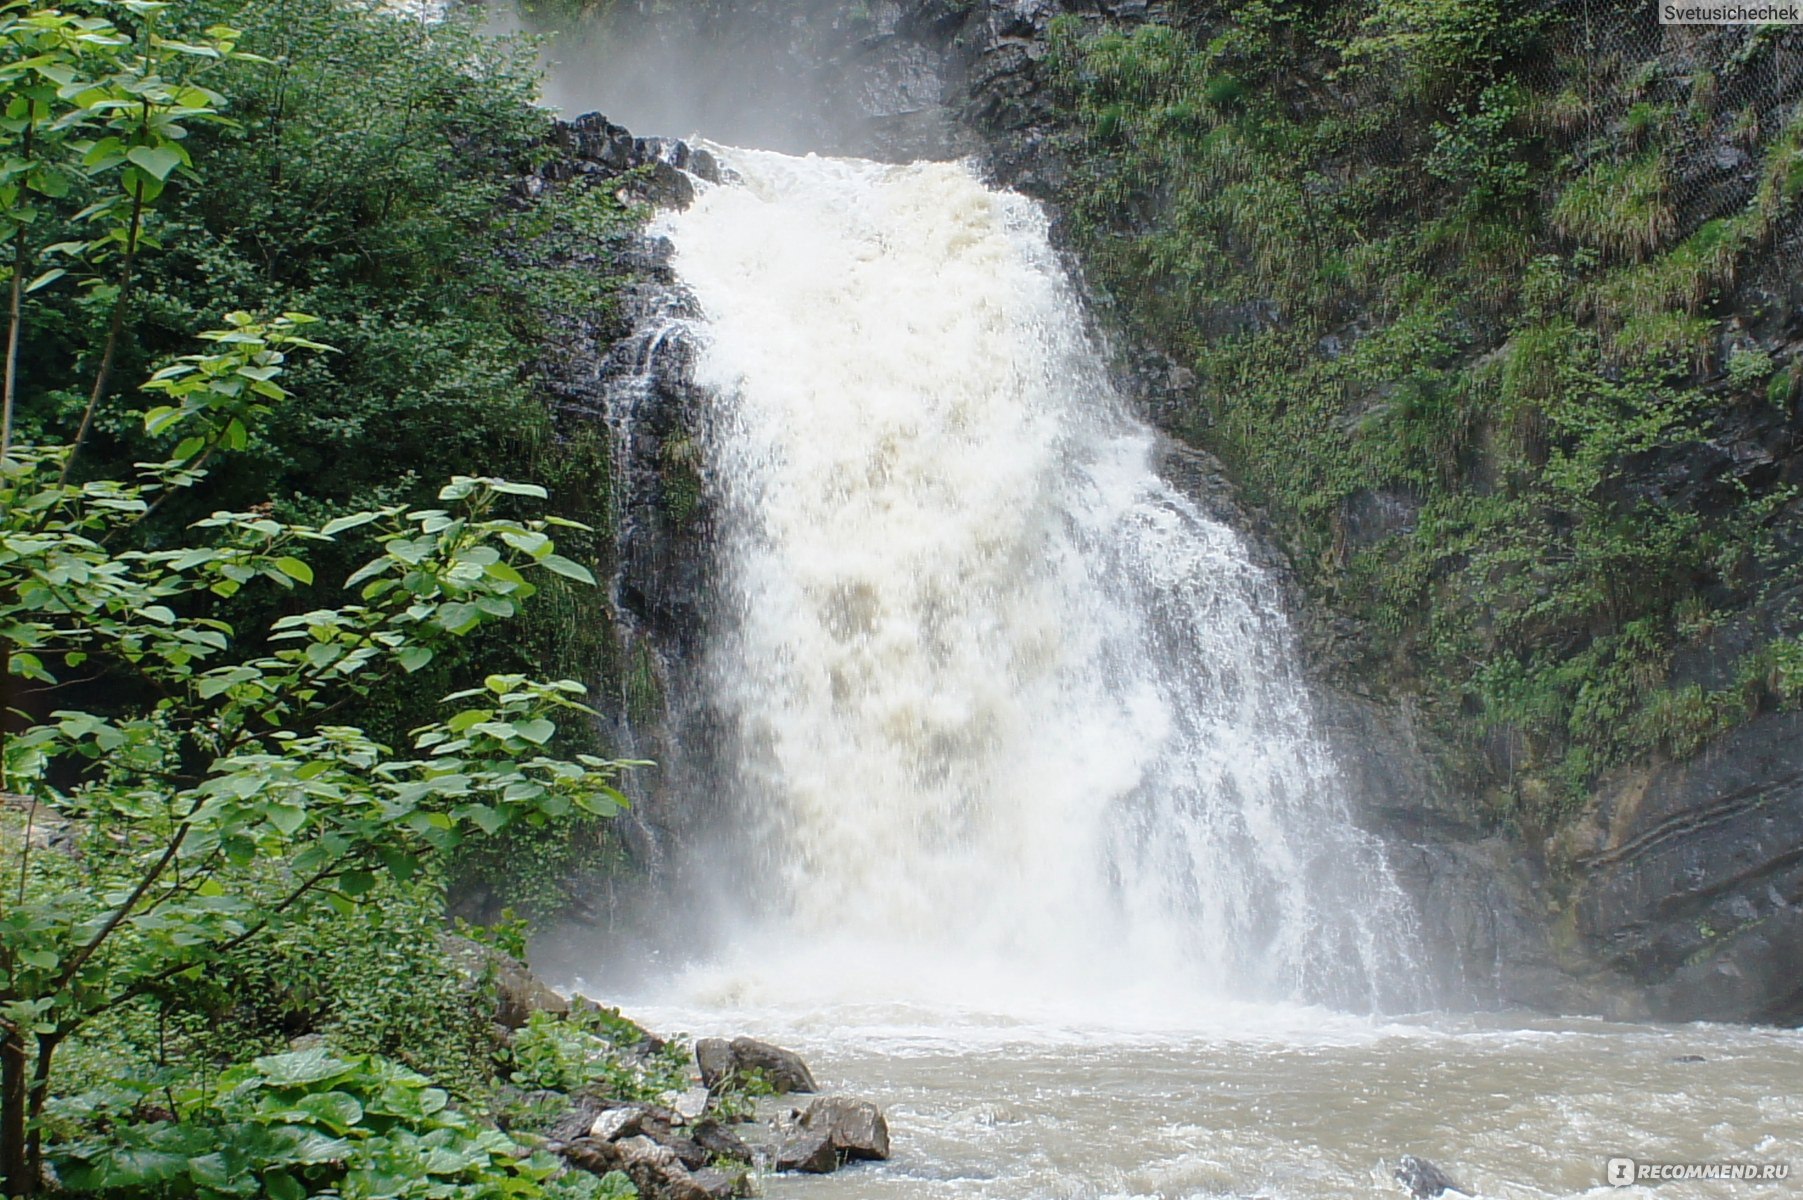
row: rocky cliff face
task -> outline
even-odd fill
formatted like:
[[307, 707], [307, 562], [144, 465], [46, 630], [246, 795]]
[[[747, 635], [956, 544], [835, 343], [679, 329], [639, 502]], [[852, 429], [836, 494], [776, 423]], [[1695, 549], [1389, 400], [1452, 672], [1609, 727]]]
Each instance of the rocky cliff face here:
[[[1441, 959], [1421, 967], [1457, 1003], [1665, 1017], [1797, 1022], [1803, 1015], [1794, 969], [1803, 938], [1803, 729], [1774, 684], [1740, 717], [1714, 715], [1689, 741], [1660, 740], [1589, 782], [1553, 819], [1522, 804], [1534, 781], [1513, 782], [1514, 762], [1532, 735], [1489, 722], [1487, 740], [1448, 738], [1444, 703], [1406, 670], [1369, 661], [1371, 631], [1314, 566], [1284, 522], [1245, 504], [1231, 471], [1206, 453], [1214, 440], [1195, 372], [1172, 356], [1171, 327], [1142, 319], [1158, 298], [1096, 292], [1098, 317], [1120, 347], [1120, 381], [1147, 417], [1173, 434], [1166, 474], [1255, 533], [1290, 586], [1322, 679], [1320, 707], [1370, 826], [1386, 835], [1398, 870], [1416, 896]], [[754, 29], [785, 74], [808, 80], [805, 105], [781, 101], [787, 146], [894, 159], [962, 156], [977, 148], [990, 176], [1045, 201], [1060, 226], [1094, 186], [1093, 129], [1078, 129], [1052, 75], [1057, 38], [1178, 23], [1192, 39], [1234, 28], [1224, 13], [1124, 0], [894, 0], [851, 8], [835, 1], [717, 0], [664, 19], [664, 39], [719, 37], [720, 27]], [[598, 406], [622, 432], [628, 529], [617, 598], [645, 635], [654, 709], [681, 690], [679, 675], [706, 622], [706, 510], [685, 474], [684, 431], [706, 417], [687, 383], [681, 341], [665, 339], [662, 314], [681, 304], [652, 246], [644, 245], [635, 332], [608, 354]], [[1648, 448], [1616, 464], [1604, 486], [1669, 510], [1707, 514], [1771, 495], [1801, 474], [1795, 403], [1739, 404], [1724, 364], [1737, 353], [1761, 355], [1774, 382], [1796, 355], [1803, 297], [1777, 249], [1752, 256], [1708, 310], [1723, 341], [1695, 370], [1723, 401], [1709, 436]], [[1711, 697], [1745, 684], [1747, 654], [1795, 631], [1794, 542], [1779, 531], [1750, 560], [1708, 634], [1681, 642], [1664, 663], [1665, 683]], [[1695, 139], [1664, 168], [1685, 185], [1671, 220], [1693, 231], [1741, 210], [1766, 182], [1745, 141]], [[1403, 488], [1351, 490], [1331, 514], [1339, 556], [1415, 531], [1422, 498]], [[1648, 62], [1727, 79], [1743, 109], [1778, 119], [1785, 67], [1758, 76], [1781, 95], [1755, 96], [1733, 81], [1730, 43], [1650, 43]], [[1186, 345], [1285, 324], [1285, 297], [1276, 294], [1208, 309], [1187, 325]], [[1127, 219], [1154, 230], [1177, 184], [1152, 179], [1126, 199]], [[1380, 315], [1352, 310], [1317, 353], [1336, 358], [1381, 325]], [[1604, 630], [1587, 617], [1543, 636], [1585, 639]], [[1794, 213], [1765, 234], [1776, 248], [1797, 237]], [[1082, 238], [1070, 236], [1075, 270], [1097, 270]], [[706, 741], [707, 715], [688, 711], [674, 719]], [[1480, 330], [1468, 355], [1508, 355]], [[1319, 81], [1295, 80], [1293, 103], [1306, 104]], [[1625, 155], [1643, 134], [1620, 128]]]
[[1579, 821], [1561, 833], [1549, 856], [1571, 876], [1573, 929], [1594, 954], [1644, 986], [1653, 1014], [1672, 1019], [1712, 1018], [1791, 1024], [1803, 1023], [1803, 906], [1803, 718], [1797, 713], [1773, 713], [1732, 731], [1688, 761], [1659, 763], [1626, 770], [1608, 780]]
[[[1441, 947], [1456, 947], [1459, 969], [1440, 972], [1443, 990], [1471, 1002], [1694, 1019], [1797, 1022], [1803, 1015], [1795, 968], [1803, 942], [1803, 729], [1795, 712], [1771, 711], [1687, 745], [1668, 744], [1598, 780], [1543, 844], [1539, 827], [1502, 822], [1482, 797], [1497, 790], [1495, 764], [1454, 748], [1422, 719], [1407, 686], [1373, 691], [1347, 678], [1358, 669], [1346, 648], [1368, 632], [1300, 579], [1296, 592], [1324, 678], [1323, 705], [1371, 824], [1384, 831]], [[1803, 469], [1796, 402], [1737, 404], [1728, 363], [1738, 354], [1777, 364], [1795, 361], [1803, 328], [1803, 301], [1794, 270], [1801, 237], [1794, 198], [1730, 284], [1703, 308], [1723, 341], [1697, 363], [1693, 381], [1722, 406], [1706, 436], [1630, 456], [1606, 485], [1644, 503], [1710, 518], [1765, 495], [1777, 506]], [[1225, 13], [1138, 4], [1020, 2], [976, 5], [958, 23], [933, 25], [948, 105], [983, 136], [991, 174], [1064, 211], [1094, 179], [1082, 179], [1083, 150], [1047, 69], [1057, 16], [1093, 32], [1173, 22], [1222, 37], [1233, 28]], [[1745, 131], [1751, 112], [1775, 125], [1797, 117], [1787, 106], [1802, 78], [1794, 35], [1764, 70], [1735, 70], [1762, 52], [1755, 39], [1661, 37], [1634, 14], [1611, 13], [1614, 54], [1638, 51], [1646, 80], [1668, 77], [1735, 90], [1710, 101], [1719, 110], [1740, 112], [1737, 139], [1727, 120], [1698, 117], [1704, 131], [1669, 152], [1675, 226], [1701, 231], [1757, 206], [1762, 176]], [[1779, 520], [1719, 627], [1671, 656], [1669, 687], [1723, 689], [1744, 681], [1750, 648], [1797, 632], [1794, 540]], [[1147, 415], [1190, 442], [1211, 442], [1193, 420], [1187, 367], [1138, 372], [1165, 385], [1140, 389]], [[1370, 525], [1373, 541], [1415, 520], [1408, 492], [1350, 496], [1339, 517], [1355, 539]], [[1281, 293], [1190, 331], [1206, 340], [1246, 323], [1283, 322]], [[1604, 132], [1623, 156], [1638, 152], [1631, 109]], [[1167, 178], [1136, 193], [1152, 207], [1137, 220], [1158, 222], [1158, 191], [1182, 186]], [[1124, 297], [1108, 312], [1143, 336], [1136, 298]], [[1346, 323], [1354, 338], [1380, 318], [1354, 312]], [[1787, 703], [1782, 695], [1766, 695], [1750, 711]]]

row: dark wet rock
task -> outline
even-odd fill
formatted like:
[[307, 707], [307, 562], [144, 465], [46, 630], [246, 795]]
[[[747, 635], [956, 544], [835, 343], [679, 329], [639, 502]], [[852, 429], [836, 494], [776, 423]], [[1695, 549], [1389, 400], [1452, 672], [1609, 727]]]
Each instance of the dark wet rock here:
[[622, 1153], [614, 1143], [583, 1137], [565, 1144], [553, 1142], [552, 1145], [561, 1145], [561, 1149], [556, 1152], [575, 1167], [599, 1176], [621, 1168]]
[[546, 1135], [550, 1140], [570, 1144], [589, 1137], [597, 1119], [606, 1109], [605, 1105], [587, 1098], [565, 1096], [565, 1100], [569, 1107], [548, 1129]]
[[824, 1132], [842, 1159], [885, 1160], [890, 1156], [889, 1132], [885, 1116], [879, 1107], [868, 1101], [846, 1096], [826, 1096], [814, 1100], [803, 1113], [800, 1122], [801, 1129], [811, 1133]]
[[730, 1042], [721, 1038], [700, 1038], [694, 1044], [694, 1051], [698, 1069], [704, 1084], [711, 1089], [717, 1085], [730, 1080], [737, 1068], [737, 1059]]
[[1394, 1172], [1394, 1178], [1406, 1188], [1416, 1200], [1431, 1200], [1449, 1191], [1470, 1195], [1468, 1190], [1451, 1179], [1442, 1169], [1432, 1162], [1413, 1155], [1403, 1155]]
[[753, 1156], [751, 1148], [741, 1139], [715, 1120], [706, 1120], [696, 1125], [691, 1132], [692, 1139], [712, 1156], [717, 1159], [729, 1159], [744, 1162], [752, 1162]]
[[521, 193], [535, 198], [547, 185], [581, 177], [599, 180], [620, 180], [629, 198], [660, 207], [684, 208], [693, 202], [696, 190], [691, 176], [716, 183], [722, 178], [717, 160], [707, 151], [695, 149], [679, 139], [634, 136], [630, 131], [607, 120], [601, 113], [591, 113], [554, 124], [550, 145], [563, 153], [521, 184]]
[[728, 1172], [715, 1167], [708, 1167], [691, 1173], [693, 1183], [704, 1190], [714, 1200], [727, 1200], [732, 1197], [740, 1197], [752, 1195], [747, 1172]]
[[785, 1137], [774, 1154], [771, 1165], [775, 1171], [823, 1174], [835, 1171], [841, 1161], [829, 1129], [796, 1128]]
[[712, 1156], [707, 1150], [691, 1139], [677, 1135], [667, 1135], [653, 1140], [671, 1150], [686, 1169], [697, 1170], [712, 1164]]
[[793, 1052], [751, 1038], [741, 1037], [728, 1042], [718, 1038], [699, 1039], [695, 1045], [696, 1062], [704, 1084], [711, 1090], [751, 1072], [758, 1072], [778, 1093], [812, 1093], [819, 1089], [805, 1062]]
[[640, 1136], [628, 1138], [613, 1144], [619, 1154], [620, 1169], [630, 1177], [641, 1196], [653, 1200], [704, 1200], [708, 1195], [707, 1190], [696, 1182], [675, 1151], [648, 1138]]
[[1708, 1061], [1705, 1056], [1694, 1054], [1685, 1054], [1674, 1056], [1670, 1061], [1677, 1064], [1696, 1064]]
[[1803, 713], [1769, 713], [1722, 737], [1703, 754], [1689, 761], [1621, 772], [1607, 780], [1587, 817], [1553, 842], [1550, 854], [1573, 869], [1580, 881], [1575, 902], [1578, 931], [1611, 962], [1645, 986], [1654, 1014], [1664, 1019], [1750, 1021], [1790, 1024], [1803, 1023], [1803, 984], [1795, 965], [1803, 959], [1803, 761]]
[[758, 1071], [779, 1092], [811, 1093], [819, 1089], [806, 1063], [794, 1052], [757, 1040], [742, 1037], [733, 1039], [731, 1046], [740, 1071]]
[[492, 987], [494, 998], [493, 1022], [511, 1030], [522, 1028], [536, 1011], [559, 1016], [567, 1015], [570, 1009], [569, 1001], [534, 975], [524, 963], [494, 948], [463, 937], [446, 934], [440, 940], [447, 955], [474, 988]]
[[706, 1111], [712, 1095], [706, 1087], [686, 1090], [677, 1097], [672, 1106], [675, 1112], [687, 1123], [693, 1123], [699, 1120]]

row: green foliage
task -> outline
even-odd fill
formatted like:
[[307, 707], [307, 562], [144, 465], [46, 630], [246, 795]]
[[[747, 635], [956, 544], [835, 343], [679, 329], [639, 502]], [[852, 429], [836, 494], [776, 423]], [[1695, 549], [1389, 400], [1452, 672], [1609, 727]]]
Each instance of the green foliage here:
[[1523, 159], [1523, 145], [1513, 130], [1521, 118], [1522, 109], [1514, 88], [1494, 84], [1482, 93], [1475, 108], [1451, 125], [1434, 125], [1435, 146], [1424, 164], [1431, 175], [1465, 192], [1471, 203], [1481, 208], [1512, 208], [1532, 192], [1528, 163]]
[[1553, 227], [1565, 236], [1619, 258], [1637, 260], [1646, 258], [1673, 234], [1676, 218], [1668, 203], [1665, 164], [1661, 155], [1655, 153], [1623, 161], [1604, 160], [1594, 163], [1567, 186], [1549, 213]]
[[[567, 551], [584, 562], [604, 561], [611, 518], [606, 430], [560, 427], [532, 383], [549, 324], [568, 317], [593, 324], [617, 289], [605, 252], [637, 220], [608, 188], [577, 181], [524, 200], [513, 190], [521, 173], [545, 154], [546, 115], [533, 104], [537, 82], [530, 49], [484, 38], [467, 18], [428, 26], [377, 5], [311, 0], [264, 5], [235, 0], [191, 0], [158, 13], [171, 39], [200, 46], [214, 25], [232, 29], [231, 55], [193, 59], [213, 97], [229, 102], [230, 122], [192, 123], [180, 145], [192, 160], [145, 219], [144, 242], [117, 346], [118, 370], [131, 379], [185, 348], [192, 329], [221, 325], [229, 312], [304, 310], [319, 318], [313, 334], [340, 352], [295, 365], [291, 379], [308, 403], [277, 407], [237, 453], [210, 465], [209, 502], [233, 510], [267, 503], [274, 518], [318, 525], [340, 511], [429, 501], [435, 482], [453, 473], [539, 479], [556, 495], [554, 512], [591, 528], [566, 531]], [[445, 653], [413, 686], [374, 693], [350, 715], [383, 739], [396, 739], [426, 714], [424, 699], [473, 680], [478, 656], [493, 669], [528, 671], [548, 662], [562, 673], [600, 679], [610, 662], [611, 632], [603, 621], [573, 619], [577, 593], [557, 585], [521, 620]], [[94, 354], [112, 310], [60, 284], [25, 296], [18, 418], [31, 437], [51, 440], [88, 403]], [[121, 478], [149, 451], [108, 387], [96, 408], [85, 470]], [[208, 511], [176, 496], [149, 521], [145, 536], [168, 539]], [[271, 598], [246, 596], [224, 607], [222, 619], [256, 624], [282, 606]], [[314, 568], [330, 576], [357, 565], [334, 546], [319, 546]], [[88, 201], [85, 191], [67, 198], [67, 214]]]
[[1402, 69], [1407, 86], [1419, 94], [1438, 98], [1493, 77], [1532, 45], [1545, 21], [1545, 15], [1506, 0], [1379, 0], [1374, 10], [1364, 21], [1357, 35], [1346, 42], [1342, 54], [1348, 64]]
[[1065, 198], [1071, 233], [1096, 283], [1137, 332], [1196, 371], [1193, 400], [1169, 418], [1174, 432], [1219, 454], [1270, 520], [1313, 593], [1366, 630], [1344, 668], [1362, 682], [1416, 694], [1432, 722], [1496, 782], [1496, 809], [1531, 829], [1556, 823], [1609, 767], [1648, 753], [1683, 754], [1766, 707], [1796, 703], [1758, 653], [1741, 664], [1746, 679], [1714, 690], [1673, 684], [1680, 654], [1712, 620], [1796, 586], [1803, 569], [1778, 549], [1776, 524], [1793, 491], [1773, 482], [1693, 507], [1651, 466], [1706, 449], [1749, 404], [1789, 405], [1803, 369], [1744, 347], [1719, 363], [1722, 328], [1716, 308], [1795, 209], [1803, 111], [1740, 132], [1759, 169], [1746, 206], [1681, 229], [1671, 176], [1687, 145], [1671, 130], [1686, 119], [1724, 120], [1713, 108], [1733, 85], [1733, 63], [1692, 86], [1684, 113], [1656, 91], [1657, 61], [1596, 61], [1570, 14], [1482, 0], [1308, 5], [1259, 0], [1170, 29], [1055, 22], [1045, 71], [1072, 130], [1073, 184]]
[[[469, 1200], [614, 1197], [630, 1195], [619, 1184], [564, 1170], [558, 1160], [542, 1152], [527, 1157], [507, 1136], [458, 1111], [426, 1077], [375, 1056], [336, 1056], [318, 1049], [263, 1057], [226, 1073], [215, 1088], [191, 1088], [171, 1095], [181, 1120], [120, 1121], [106, 1135], [58, 1147], [53, 1158], [61, 1181], [78, 1191], [112, 1197], [193, 1197], [202, 1200], [255, 1196], [294, 1200], [316, 1195], [404, 1200], [455, 1196]], [[87, 1119], [156, 1094], [146, 1094], [87, 1099]]]
[[427, 1074], [458, 1098], [482, 1096], [490, 1074], [491, 1030], [470, 982], [443, 950], [442, 886], [422, 878], [403, 885], [386, 878], [358, 902], [353, 937], [347, 937], [345, 916], [326, 905], [304, 910], [280, 928], [163, 995], [159, 1014], [165, 1023], [158, 1043], [139, 1045], [140, 1057], [194, 1065], [238, 1061], [284, 1049], [297, 1036], [321, 1036], [337, 1051], [383, 1055]]
[[[0, 682], [9, 712], [0, 785], [26, 803], [25, 834], [0, 851], [13, 892], [0, 918], [0, 1167], [8, 1192], [35, 1192], [46, 1147], [74, 1186], [119, 1194], [622, 1195], [621, 1180], [565, 1182], [447, 1104], [449, 1093], [373, 1054], [411, 1056], [466, 1098], [486, 1089], [491, 1049], [470, 990], [437, 942], [443, 861], [464, 839], [615, 814], [614, 764], [558, 739], [590, 726], [581, 687], [502, 668], [472, 673], [460, 645], [511, 619], [550, 580], [556, 595], [595, 578], [551, 538], [573, 538], [591, 558], [595, 531], [575, 519], [521, 516], [546, 489], [472, 471], [423, 496], [405, 470], [309, 495], [282, 482], [295, 442], [289, 387], [329, 397], [335, 382], [354, 381], [364, 410], [392, 412], [410, 377], [443, 396], [452, 362], [479, 368], [459, 402], [480, 413], [521, 416], [527, 323], [549, 305], [602, 306], [602, 291], [506, 293], [471, 255], [519, 237], [501, 194], [539, 129], [526, 78], [457, 26], [433, 35], [367, 6], [293, 0], [275, 13], [236, 4], [95, 0], [73, 13], [1, 2], [0, 217], [13, 252], [0, 481]], [[301, 1078], [282, 1055], [216, 1079], [218, 1061], [274, 1048], [304, 1030], [352, 1054]], [[60, 1049], [82, 1079], [137, 1087], [135, 1098], [54, 1105]], [[147, 376], [148, 410], [130, 420], [114, 404], [114, 365]], [[407, 692], [407, 732], [373, 733], [357, 721]], [[429, 428], [418, 457], [438, 471], [461, 462]], [[412, 336], [405, 371], [370, 346], [397, 330]], [[173, 356], [199, 318], [218, 323], [202, 352]], [[605, 203], [573, 208], [564, 233], [619, 212]], [[325, 316], [252, 317], [246, 308], [289, 309], [319, 299]], [[246, 39], [280, 52], [280, 64], [237, 48]], [[46, 823], [62, 832], [54, 851], [33, 835]], [[330, 327], [338, 354], [310, 335]]]
[[[203, 484], [209, 458], [242, 443], [292, 350], [321, 348], [293, 334], [300, 316], [262, 325], [243, 315], [210, 339], [219, 348], [159, 371], [148, 387], [171, 401], [145, 413], [146, 431], [176, 443], [168, 458], [143, 465], [140, 483], [63, 481], [72, 448], [17, 447], [0, 468], [0, 625], [10, 674], [55, 688], [58, 669], [97, 669], [140, 678], [159, 698], [140, 709], [104, 714], [61, 709], [4, 741], [7, 786], [83, 827], [87, 886], [72, 889], [53, 857], [16, 850], [19, 896], [0, 922], [0, 1028], [10, 1063], [35, 1041], [36, 1083], [9, 1071], [5, 1098], [9, 1185], [18, 1188], [23, 1128], [44, 1107], [55, 1049], [92, 1020], [176, 987], [319, 903], [349, 915], [386, 875], [405, 884], [428, 856], [452, 849], [465, 827], [493, 833], [515, 822], [540, 823], [579, 811], [607, 817], [625, 803], [608, 781], [617, 765], [583, 754], [571, 762], [548, 753], [560, 715], [585, 714], [580, 685], [499, 674], [447, 698], [451, 715], [414, 730], [411, 757], [399, 758], [356, 727], [333, 723], [335, 711], [385, 677], [417, 672], [445, 643], [513, 614], [535, 590], [528, 572], [593, 582], [585, 568], [558, 555], [548, 532], [557, 519], [523, 521], [494, 514], [503, 499], [544, 496], [538, 486], [461, 477], [439, 491], [446, 508], [350, 513], [316, 527], [281, 522], [255, 511], [207, 517], [187, 545], [153, 551], [118, 548], [165, 497]], [[343, 581], [354, 601], [289, 615], [234, 646], [236, 630], [214, 617], [180, 615], [198, 597], [233, 594], [252, 582], [289, 590], [314, 584], [306, 548], [355, 532], [374, 537], [380, 551]]]
[[507, 1053], [509, 1076], [515, 1086], [528, 1091], [543, 1089], [567, 1092], [586, 1090], [616, 1098], [656, 1101], [666, 1093], [689, 1087], [690, 1050], [684, 1039], [662, 1042], [648, 1038], [644, 1031], [612, 1009], [586, 1007], [565, 1018], [534, 1012], [525, 1028], [517, 1031]]

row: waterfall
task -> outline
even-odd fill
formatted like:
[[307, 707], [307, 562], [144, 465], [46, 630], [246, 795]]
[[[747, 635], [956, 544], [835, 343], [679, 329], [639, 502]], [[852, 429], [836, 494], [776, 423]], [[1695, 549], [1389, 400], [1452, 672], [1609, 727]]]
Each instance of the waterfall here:
[[1412, 917], [1375, 840], [1355, 827], [1316, 727], [1277, 588], [1233, 529], [1206, 515], [1153, 470], [1154, 437], [1118, 399], [1033, 201], [986, 188], [963, 164], [886, 164], [719, 149], [736, 176], [657, 224], [699, 309], [697, 378], [716, 398], [702, 442], [721, 565], [720, 612], [701, 671], [710, 702], [736, 734], [715, 780], [756, 896], [737, 900], [736, 963], [713, 968], [740, 988], [758, 970], [842, 997], [993, 1004], [1153, 990], [1180, 1003], [1293, 1000], [1364, 1009], [1411, 1005]]

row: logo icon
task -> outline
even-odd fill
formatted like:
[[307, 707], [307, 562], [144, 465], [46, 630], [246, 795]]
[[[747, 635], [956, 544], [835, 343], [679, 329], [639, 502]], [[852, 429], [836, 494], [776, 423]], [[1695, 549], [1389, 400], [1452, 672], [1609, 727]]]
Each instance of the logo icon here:
[[1623, 1157], [1608, 1159], [1606, 1166], [1606, 1179], [1609, 1184], [1616, 1187], [1624, 1187], [1633, 1184], [1636, 1179], [1636, 1164], [1634, 1159]]

